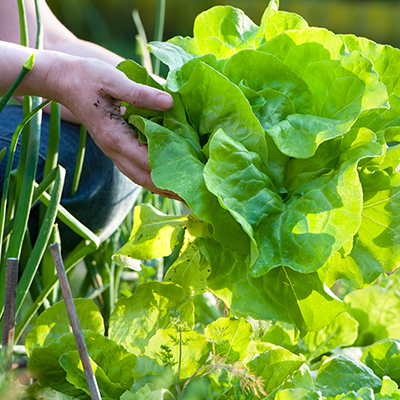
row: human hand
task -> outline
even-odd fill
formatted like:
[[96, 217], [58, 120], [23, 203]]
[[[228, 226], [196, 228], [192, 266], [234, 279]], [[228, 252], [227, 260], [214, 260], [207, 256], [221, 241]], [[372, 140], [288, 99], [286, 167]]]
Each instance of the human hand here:
[[173, 101], [170, 95], [157, 89], [132, 82], [120, 71], [108, 64], [94, 59], [72, 58], [68, 57], [68, 61], [60, 70], [52, 71], [48, 78], [53, 81], [53, 85], [58, 88], [55, 96], [58, 102], [67, 107], [86, 128], [100, 149], [115, 163], [119, 170], [136, 183], [150, 191], [166, 197], [181, 200], [176, 194], [156, 187], [151, 179], [148, 161], [148, 151], [147, 146], [139, 141], [135, 132], [121, 117], [121, 107], [122, 101], [141, 108], [163, 111], [167, 110], [173, 106]]

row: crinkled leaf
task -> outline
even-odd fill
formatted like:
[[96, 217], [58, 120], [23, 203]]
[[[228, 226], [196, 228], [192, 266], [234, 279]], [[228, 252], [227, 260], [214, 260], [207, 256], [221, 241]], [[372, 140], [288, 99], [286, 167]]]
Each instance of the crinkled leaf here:
[[200, 139], [197, 133], [193, 127], [189, 123], [183, 103], [179, 94], [171, 92], [171, 94], [174, 100], [174, 107], [168, 111], [164, 112], [163, 125], [166, 128], [174, 132], [181, 137], [187, 140], [191, 145], [191, 146], [199, 160], [206, 163], [206, 158], [202, 151], [200, 143]]
[[242, 10], [228, 6], [216, 6], [198, 15], [195, 20], [193, 30], [195, 43], [201, 54], [213, 53], [219, 58], [227, 58], [244, 48], [249, 48], [254, 46], [254, 37], [259, 28], [244, 13]]
[[262, 17], [259, 29], [256, 35], [257, 37], [256, 45], [257, 47], [266, 41], [288, 30], [296, 30], [308, 27], [307, 22], [300, 16], [296, 14], [283, 11], [279, 11], [279, 0], [271, 0]]
[[355, 160], [359, 154], [361, 161], [370, 162], [374, 157], [383, 155], [383, 151], [379, 142], [374, 132], [369, 129], [357, 127], [350, 130], [347, 134], [342, 137], [333, 139], [323, 143], [319, 146], [314, 156], [306, 159], [300, 159], [292, 158], [288, 160], [285, 166], [285, 187], [290, 194], [302, 185], [314, 180], [336, 169], [341, 162], [346, 161], [350, 157]]
[[260, 123], [253, 113], [251, 107], [246, 98], [239, 88], [218, 72], [204, 63], [200, 62], [195, 68], [188, 82], [179, 90], [189, 118], [199, 135], [207, 137], [220, 128], [228, 135], [244, 145], [249, 151], [253, 151], [258, 153], [264, 162], [267, 162], [268, 153], [264, 133]]
[[253, 242], [255, 247], [254, 252], [256, 257], [258, 244], [254, 243], [254, 229], [264, 222], [267, 217], [271, 214], [283, 211], [283, 202], [281, 198], [275, 191], [273, 183], [265, 172], [265, 167], [257, 153], [249, 152], [244, 146], [230, 138], [220, 129], [213, 135], [210, 145], [210, 157], [204, 169], [204, 176], [207, 188], [216, 195], [225, 208], [229, 210]]
[[[164, 277], [164, 281], [169, 282], [174, 282], [182, 287], [188, 296], [192, 296], [206, 292], [207, 287], [207, 278], [210, 273], [210, 266], [207, 260], [201, 252], [196, 243], [197, 236], [205, 235], [210, 237], [209, 226], [196, 218], [192, 215], [189, 215], [185, 234], [179, 256], [175, 262], [169, 268]], [[204, 230], [206, 233], [199, 232]]]
[[395, 93], [395, 94], [400, 95], [400, 86], [399, 81], [400, 75], [399, 71], [400, 61], [400, 50], [388, 45], [384, 45], [378, 44], [369, 39], [352, 35], [338, 35], [346, 44], [349, 51], [359, 51], [365, 56], [373, 62], [374, 68], [378, 73], [380, 81], [385, 84], [386, 87], [389, 94]]
[[[350, 253], [341, 251], [334, 255], [327, 265], [328, 271], [326, 281], [329, 286], [338, 279], [343, 279], [346, 283], [355, 288], [361, 288], [372, 283], [384, 272], [389, 273], [395, 270], [400, 265], [400, 186], [392, 186], [394, 181], [387, 172], [379, 169], [365, 169], [360, 173], [364, 200], [361, 225], [356, 236]], [[398, 164], [400, 152], [398, 148], [392, 148], [387, 151], [382, 165], [393, 171]]]
[[222, 73], [238, 86], [244, 80], [247, 86], [256, 92], [260, 92], [267, 88], [272, 89], [288, 97], [293, 105], [295, 112], [305, 114], [311, 112], [313, 105], [313, 99], [312, 94], [306, 82], [302, 79], [283, 62], [273, 55], [254, 50], [244, 50], [231, 57], [226, 63]]
[[[77, 388], [78, 388], [84, 391], [90, 396], [90, 393], [87, 382], [81, 359], [80, 358], [78, 350], [74, 351], [71, 351], [62, 355], [60, 359], [60, 364], [66, 372], [66, 379]], [[91, 363], [94, 375], [96, 379], [102, 398], [114, 399], [118, 400], [120, 397], [130, 386], [122, 385], [120, 383], [112, 382], [100, 366], [99, 366], [90, 358]]]
[[[28, 333], [25, 342], [26, 349], [29, 356], [35, 348], [45, 347], [59, 339], [63, 335], [71, 332], [70, 322], [64, 301], [60, 301], [40, 314], [36, 322], [36, 326]], [[87, 299], [75, 299], [74, 302], [82, 330], [88, 330], [100, 334], [104, 334], [104, 323], [102, 315], [93, 300]]]
[[305, 361], [303, 357], [298, 356], [283, 348], [277, 346], [271, 345], [271, 348], [263, 353], [256, 356], [253, 360], [246, 364], [247, 368], [257, 376], [262, 377], [264, 381], [264, 390], [269, 394], [279, 387], [282, 383], [293, 375], [301, 366]]
[[178, 243], [178, 233], [187, 224], [187, 216], [177, 216], [167, 215], [159, 211], [149, 204], [143, 204], [135, 207], [133, 221], [133, 228], [128, 241], [117, 253], [113, 255], [113, 260], [120, 265], [130, 267], [130, 262], [125, 260], [130, 258], [143, 260], [156, 258], [170, 255]]
[[390, 339], [384, 339], [366, 348], [363, 353], [361, 360], [369, 367], [373, 370], [375, 374], [381, 378], [388, 376], [399, 385], [400, 381], [400, 340]]
[[228, 137], [221, 131], [217, 131], [212, 137], [210, 147], [210, 158], [204, 170], [207, 188], [219, 197], [221, 202], [232, 214], [252, 240], [260, 256], [250, 271], [257, 277], [280, 265], [288, 266], [301, 272], [308, 273], [318, 269], [357, 232], [361, 221], [361, 186], [356, 168], [358, 160], [363, 157], [376, 155], [380, 148], [379, 144], [375, 149], [373, 142], [352, 148], [342, 156], [343, 162], [339, 170], [303, 185], [284, 203], [274, 190], [272, 182], [263, 171], [263, 165], [256, 155], [247, 151], [244, 147]]
[[120, 298], [116, 304], [115, 308], [110, 318], [109, 338], [122, 345], [129, 351], [138, 354], [142, 353], [150, 338], [155, 334], [158, 329], [169, 326], [171, 314], [170, 309], [180, 311], [184, 321], [186, 321], [191, 328], [194, 323], [194, 309], [192, 301], [185, 294], [181, 287], [171, 283], [165, 283], [151, 282], [139, 286], [134, 294], [129, 298]]
[[241, 253], [247, 254], [249, 246], [249, 241], [241, 227], [234, 219], [228, 211], [223, 209], [214, 195], [207, 190], [203, 176], [204, 164], [200, 161], [190, 145], [186, 140], [175, 133], [159, 125], [137, 117], [136, 122], [142, 125], [149, 142], [149, 159], [152, 172], [152, 179], [159, 188], [167, 188], [176, 193], [184, 199], [194, 214], [212, 225], [214, 231], [213, 235], [216, 240]]
[[[306, 115], [296, 114], [289, 115], [285, 120], [268, 130], [280, 150], [288, 155], [300, 158], [311, 157], [322, 142], [346, 133], [363, 110], [387, 105], [387, 96], [385, 87], [380, 83], [370, 61], [359, 53], [355, 52], [350, 54], [345, 52], [343, 42], [333, 34], [325, 30], [311, 28], [298, 31], [291, 31], [280, 35], [270, 40], [259, 49], [279, 58], [291, 68], [308, 84], [313, 96], [314, 107], [312, 112]], [[346, 96], [341, 95], [346, 92]]]
[[[359, 117], [353, 127], [364, 127], [368, 128], [377, 134], [378, 137], [382, 140], [391, 141], [396, 139], [400, 129], [400, 119], [399, 115], [400, 111], [400, 97], [394, 94], [390, 94], [389, 99], [389, 108], [385, 108], [383, 107], [364, 111]], [[382, 139], [383, 133], [385, 137]]]
[[211, 274], [208, 279], [209, 288], [219, 297], [236, 313], [250, 316], [256, 319], [271, 320], [293, 323], [305, 333], [309, 331], [320, 330], [345, 309], [345, 304], [330, 295], [316, 273], [306, 274], [299, 273], [289, 268], [281, 267], [276, 268], [259, 278], [251, 278], [246, 271], [245, 262], [240, 255], [227, 251], [217, 243], [207, 239], [201, 239], [202, 251], [209, 260], [212, 267]]
[[[50, 387], [63, 393], [74, 396], [83, 388], [80, 386], [72, 385], [66, 381], [66, 372], [60, 365], [60, 359], [64, 354], [77, 351], [77, 347], [73, 333], [70, 332], [65, 334], [58, 339], [43, 347], [38, 347], [34, 348], [29, 359], [28, 367], [31, 374], [36, 377], [41, 386], [46, 387]], [[86, 345], [89, 355], [103, 371], [109, 380], [116, 383], [129, 387], [133, 384], [132, 372], [136, 363], [136, 356], [130, 353], [121, 346], [101, 334], [87, 330], [83, 331]]]
[[352, 360], [344, 356], [339, 356], [324, 363], [319, 370], [316, 379], [316, 389], [321, 391], [323, 396], [335, 396], [346, 393], [349, 391], [357, 391], [364, 387], [370, 388], [375, 391], [379, 390], [382, 384], [382, 380], [374, 374], [372, 370], [359, 361]]
[[253, 276], [259, 276], [280, 265], [288, 266], [303, 273], [310, 273], [322, 267], [329, 257], [333, 254], [357, 232], [361, 221], [361, 187], [355, 165], [342, 167], [337, 173], [331, 173], [313, 181], [313, 185], [300, 187], [286, 202], [283, 212], [273, 214], [261, 224], [255, 232], [255, 239], [257, 243], [260, 255], [252, 270]]

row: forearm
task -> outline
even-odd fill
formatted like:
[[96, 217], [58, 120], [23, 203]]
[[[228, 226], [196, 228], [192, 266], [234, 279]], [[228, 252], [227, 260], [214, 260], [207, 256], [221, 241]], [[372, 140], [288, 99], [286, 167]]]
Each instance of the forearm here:
[[54, 88], [53, 68], [60, 69], [62, 63], [67, 61], [68, 56], [61, 53], [46, 51], [38, 51], [11, 43], [0, 41], [0, 69], [1, 73], [0, 88], [0, 96], [4, 95], [15, 80], [21, 70], [24, 63], [32, 53], [35, 53], [35, 60], [33, 69], [26, 76], [15, 92], [16, 96], [34, 95], [58, 101], [57, 90], [57, 84]]
[[125, 59], [122, 57], [96, 44], [79, 39], [74, 36], [73, 37], [63, 38], [63, 40], [55, 42], [53, 41], [46, 41], [44, 48], [50, 50], [59, 51], [68, 54], [80, 57], [93, 58], [106, 62], [114, 66], [116, 66]]
[[[43, 48], [46, 50], [57, 51], [81, 57], [95, 58], [106, 62], [115, 66], [124, 59], [120, 56], [98, 45], [79, 39], [63, 25], [58, 20], [54, 15], [44, 0], [38, 0], [39, 8], [42, 22], [43, 36]], [[18, 8], [17, 1], [13, 0], [0, 0], [0, 40], [18, 44], [20, 43], [20, 34]], [[34, 0], [24, 0], [29, 39], [29, 47], [34, 47], [36, 42], [37, 24], [36, 9]]]

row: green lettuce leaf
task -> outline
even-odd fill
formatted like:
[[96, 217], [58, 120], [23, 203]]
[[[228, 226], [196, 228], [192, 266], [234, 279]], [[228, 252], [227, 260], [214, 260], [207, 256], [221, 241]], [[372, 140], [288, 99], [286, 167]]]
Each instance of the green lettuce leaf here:
[[246, 270], [245, 260], [239, 255], [227, 250], [211, 239], [203, 238], [200, 243], [202, 251], [209, 260], [212, 267], [208, 282], [209, 287], [216, 296], [222, 299], [233, 312], [239, 315], [248, 315], [256, 319], [281, 321], [295, 324], [298, 328], [305, 333], [309, 331], [319, 330], [328, 324], [332, 319], [345, 310], [345, 304], [333, 296], [320, 280], [317, 273], [303, 274], [289, 268], [281, 267], [275, 268], [267, 274], [259, 278], [251, 278]]
[[262, 17], [260, 26], [256, 35], [257, 39], [256, 43], [256, 47], [258, 47], [266, 41], [288, 30], [299, 30], [308, 27], [307, 22], [299, 15], [279, 10], [279, 0], [271, 0]]
[[[259, 49], [277, 57], [286, 64], [307, 83], [313, 95], [313, 109], [311, 113], [305, 114], [292, 114], [277, 125], [267, 130], [283, 153], [296, 158], [306, 158], [311, 157], [322, 142], [347, 133], [361, 112], [367, 109], [387, 106], [387, 93], [384, 85], [380, 83], [370, 61], [359, 52], [346, 53], [343, 42], [331, 32], [314, 28], [310, 28], [299, 31], [294, 30], [277, 36], [266, 43]], [[338, 93], [346, 93], [345, 97]]]
[[365, 387], [377, 391], [381, 388], [382, 380], [374, 374], [372, 370], [359, 361], [352, 360], [344, 356], [339, 356], [324, 363], [318, 371], [316, 379], [316, 389], [321, 391], [323, 396], [332, 397], [346, 393], [349, 391], [357, 391]]
[[[213, 236], [216, 240], [241, 253], [248, 254], [249, 241], [241, 227], [235, 220], [228, 211], [223, 209], [215, 196], [206, 189], [203, 175], [204, 165], [199, 159], [188, 142], [177, 134], [153, 122], [138, 117], [134, 120], [142, 125], [149, 142], [149, 161], [153, 180], [158, 187], [163, 188], [167, 187], [184, 199], [194, 214], [213, 226]], [[164, 150], [168, 148], [168, 153]]]
[[171, 266], [166, 273], [164, 277], [164, 281], [169, 282], [173, 282], [179, 285], [183, 288], [186, 295], [193, 296], [203, 293], [207, 290], [207, 279], [210, 273], [210, 266], [208, 261], [201, 252], [197, 244], [197, 237], [206, 237], [211, 235], [210, 226], [202, 221], [196, 218], [192, 214], [188, 216], [188, 220], [180, 253], [178, 258]]
[[113, 260], [118, 264], [124, 266], [131, 266], [129, 259], [133, 252], [136, 259], [144, 260], [145, 259], [151, 259], [170, 255], [174, 249], [178, 242], [178, 233], [187, 223], [187, 216], [179, 217], [166, 215], [160, 212], [149, 204], [144, 204], [134, 208], [134, 225], [128, 241], [118, 252], [113, 255]]
[[[118, 371], [121, 376], [117, 376], [115, 381], [112, 381], [109, 375], [94, 361], [90, 357], [90, 360], [92, 367], [102, 398], [106, 398], [119, 400], [121, 395], [133, 384], [132, 372], [134, 365], [129, 365], [128, 363], [120, 364], [122, 368]], [[76, 350], [63, 354], [60, 358], [60, 364], [66, 372], [66, 379], [77, 388], [82, 390], [90, 396], [90, 393], [82, 363], [80, 357], [79, 352]], [[113, 348], [106, 349], [100, 347], [102, 355], [107, 361], [104, 365], [108, 367], [112, 366], [114, 369], [119, 363], [115, 361], [119, 361], [113, 352]], [[136, 358], [133, 359], [136, 364]], [[128, 356], [132, 359], [132, 355]]]
[[[155, 42], [150, 45], [151, 51], [171, 69], [166, 80], [166, 90], [174, 96], [175, 105], [173, 109], [155, 117], [132, 113], [125, 117], [146, 137], [153, 180], [158, 187], [176, 192], [207, 228], [207, 232], [186, 235], [180, 257], [166, 275], [167, 279], [185, 286], [184, 293], [190, 295], [203, 292], [207, 287], [230, 307], [235, 314], [293, 324], [304, 333], [326, 327], [343, 309], [344, 305], [327, 290], [338, 278], [356, 288], [371, 284], [382, 272], [392, 272], [398, 263], [399, 233], [398, 227], [399, 147], [393, 142], [400, 141], [400, 102], [395, 89], [397, 52], [349, 37], [340, 37], [325, 29], [310, 28], [300, 16], [279, 11], [279, 1], [271, 0], [258, 27], [241, 10], [228, 6], [214, 7], [196, 17], [193, 38], [174, 37], [166, 43]], [[170, 240], [174, 235], [165, 234], [163, 240]]]
[[361, 37], [357, 37], [354, 35], [338, 35], [345, 43], [349, 51], [359, 51], [365, 56], [373, 62], [374, 68], [377, 72], [380, 80], [386, 87], [389, 94], [395, 94], [400, 95], [400, 86], [399, 81], [400, 75], [399, 71], [400, 61], [400, 50], [388, 45], [384, 45], [378, 44], [369, 39]]
[[270, 349], [258, 355], [246, 365], [249, 369], [252, 372], [257, 376], [263, 377], [264, 383], [264, 388], [267, 393], [271, 393], [281, 385], [287, 378], [295, 373], [304, 363], [304, 358], [296, 355], [283, 348], [277, 347], [279, 346], [270, 345]]
[[[30, 357], [32, 352], [35, 348], [45, 347], [52, 343], [57, 341], [60, 337], [71, 332], [70, 322], [64, 301], [60, 301], [40, 314], [37, 320], [35, 327], [31, 329], [26, 338], [25, 343], [27, 353]], [[80, 324], [82, 330], [88, 330], [100, 334], [104, 334], [104, 320], [97, 306], [92, 299], [75, 299], [74, 302]]]
[[[69, 357], [69, 353], [77, 353], [70, 356], [78, 363], [79, 357], [75, 340], [73, 333], [69, 332], [61, 336], [56, 340], [42, 347], [35, 347], [32, 352], [29, 358], [28, 367], [30, 374], [36, 378], [42, 387], [50, 387], [67, 395], [75, 396], [80, 394], [82, 389], [88, 394], [86, 380], [83, 375], [85, 381], [84, 386], [73, 379], [75, 377], [81, 381], [82, 377], [78, 378], [77, 374], [65, 369], [63, 365], [60, 361], [63, 356]], [[132, 372], [136, 364], [136, 355], [130, 353], [121, 346], [100, 334], [87, 330], [83, 331], [85, 342], [89, 355], [102, 371], [101, 376], [107, 381], [113, 382], [117, 387], [120, 386], [125, 388], [122, 392], [129, 388], [133, 382]], [[70, 377], [66, 380], [67, 375]]]
[[184, 321], [186, 321], [189, 327], [193, 327], [194, 323], [194, 308], [191, 300], [185, 296], [182, 288], [172, 283], [165, 283], [151, 282], [139, 286], [134, 294], [129, 298], [120, 298], [116, 304], [110, 319], [109, 337], [117, 343], [124, 346], [127, 350], [136, 354], [141, 354], [151, 337], [154, 336], [158, 329], [169, 327], [171, 317], [170, 310], [175, 310], [180, 312]]
[[242, 10], [228, 6], [215, 6], [197, 16], [194, 23], [193, 34], [197, 49], [203, 54], [211, 53], [216, 55], [219, 58], [227, 58], [244, 48], [249, 48], [251, 47], [259, 27], [246, 16]]
[[398, 384], [400, 384], [400, 340], [390, 339], [383, 339], [366, 348], [362, 354], [361, 361], [373, 370], [375, 374], [381, 378], [388, 375], [392, 380]]
[[295, 113], [305, 114], [310, 113], [313, 107], [313, 96], [306, 82], [302, 79], [282, 61], [273, 55], [254, 50], [244, 50], [230, 57], [226, 63], [222, 72], [226, 77], [238, 86], [245, 80], [246, 86], [259, 93], [267, 88], [278, 92], [288, 98], [293, 106]]
[[390, 273], [399, 267], [400, 258], [400, 182], [396, 182], [399, 173], [394, 172], [399, 164], [400, 149], [396, 146], [387, 150], [381, 166], [386, 170], [374, 168], [364, 168], [360, 173], [364, 201], [362, 213], [362, 221], [358, 233], [355, 238], [350, 252], [340, 251], [329, 260], [326, 266], [328, 270], [326, 282], [329, 286], [338, 279], [342, 279], [353, 288], [361, 288], [371, 284], [384, 272]]

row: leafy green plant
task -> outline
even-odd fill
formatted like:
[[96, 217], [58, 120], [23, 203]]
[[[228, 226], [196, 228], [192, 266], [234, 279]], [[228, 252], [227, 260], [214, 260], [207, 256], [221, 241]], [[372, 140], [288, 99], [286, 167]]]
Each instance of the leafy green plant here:
[[[128, 105], [125, 117], [140, 133], [140, 137], [148, 144], [152, 178], [158, 187], [176, 192], [194, 213], [190, 216], [172, 218], [144, 205], [136, 211], [134, 228], [129, 243], [113, 257], [127, 267], [129, 258], [148, 259], [169, 255], [177, 243], [177, 231], [184, 230], [185, 234], [179, 257], [166, 273], [165, 280], [178, 283], [191, 295], [210, 290], [236, 315], [293, 324], [304, 334], [322, 329], [346, 309], [346, 305], [328, 290], [339, 279], [357, 290], [370, 285], [383, 273], [391, 273], [400, 263], [399, 172], [399, 112], [398, 69], [399, 50], [350, 35], [337, 35], [324, 29], [310, 27], [300, 16], [278, 10], [278, 0], [272, 0], [266, 10], [258, 27], [241, 10], [228, 6], [217, 6], [200, 14], [195, 21], [193, 37], [176, 37], [164, 42], [150, 42], [151, 52], [170, 68], [164, 89], [174, 96], [174, 108], [164, 113], [145, 111]], [[144, 69], [131, 61], [125, 61], [117, 67], [132, 79], [161, 88]]]
[[[104, 336], [104, 321], [96, 305], [89, 299], [74, 300], [103, 399], [137, 400], [142, 399], [243, 399], [274, 398], [279, 399], [308, 398], [329, 399], [333, 398], [398, 399], [400, 395], [399, 385], [400, 358], [399, 331], [393, 339], [385, 338], [366, 347], [355, 347], [360, 333], [359, 322], [344, 312], [321, 331], [308, 333], [303, 337], [292, 337], [291, 341], [280, 341], [285, 332], [289, 337], [292, 326], [264, 320], [266, 328], [262, 333], [259, 328], [261, 322], [234, 317], [220, 317], [201, 329], [194, 317], [194, 300], [185, 294], [183, 288], [173, 283], [151, 282], [139, 285], [133, 296], [119, 299], [111, 316], [108, 337]], [[89, 394], [69, 323], [64, 303], [60, 302], [43, 312], [26, 339], [26, 348], [30, 357], [28, 365], [31, 376], [37, 377], [37, 382], [28, 388], [29, 398], [60, 399], [90, 399]], [[369, 312], [374, 306], [367, 302], [365, 311]], [[393, 291], [386, 293], [388, 299]]]
[[[270, 373], [276, 368], [285, 371], [269, 386], [278, 387], [289, 373], [293, 372], [304, 362], [303, 358], [292, 353], [288, 359], [289, 351], [270, 344], [252, 341], [252, 331], [251, 324], [242, 319], [221, 318], [207, 326], [203, 335], [194, 330], [194, 308], [192, 300], [184, 294], [182, 288], [172, 283], [151, 282], [139, 286], [134, 295], [128, 299], [120, 298], [110, 319], [109, 337], [104, 336], [104, 324], [102, 316], [91, 299], [78, 299], [75, 303], [103, 399], [131, 399], [150, 388], [154, 391], [168, 390], [173, 397], [182, 398], [193, 380], [199, 376], [224, 371], [232, 375], [232, 379], [238, 379], [243, 388], [252, 388], [263, 393], [262, 381], [254, 371], [261, 368], [261, 362], [253, 363], [250, 358], [259, 353], [278, 357], [270, 367]], [[64, 303], [60, 302], [46, 310], [39, 317], [35, 328], [31, 330], [26, 339], [26, 347], [29, 357], [28, 367], [32, 376], [37, 377], [37, 383], [29, 388], [31, 398], [39, 397], [50, 388], [65, 395], [83, 399], [90, 398], [69, 323]], [[221, 336], [216, 332], [221, 328], [228, 333]], [[284, 353], [285, 361], [280, 359]]]

